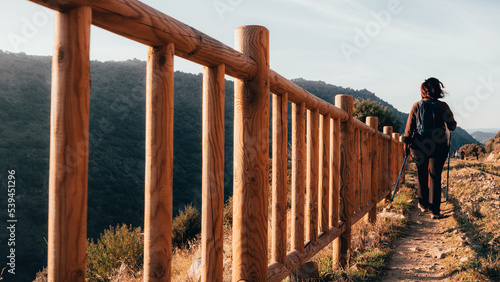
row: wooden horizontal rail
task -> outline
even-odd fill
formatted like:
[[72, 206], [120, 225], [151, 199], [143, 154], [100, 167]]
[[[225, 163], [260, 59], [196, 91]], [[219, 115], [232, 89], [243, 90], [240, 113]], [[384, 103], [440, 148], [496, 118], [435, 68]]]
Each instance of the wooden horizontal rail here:
[[[62, 11], [69, 10], [79, 6], [90, 6], [93, 11], [92, 24], [114, 33], [150, 46], [163, 46], [173, 42], [176, 47], [176, 55], [193, 62], [209, 67], [225, 64], [226, 74], [242, 80], [250, 80], [254, 78], [257, 72], [257, 66], [254, 60], [238, 51], [203, 33], [171, 17], [162, 13], [147, 5], [136, 0], [104, 0], [100, 1], [84, 0], [28, 0], [54, 10]], [[348, 114], [338, 108], [303, 89], [271, 69], [269, 73], [271, 86], [271, 92], [279, 95], [288, 92], [290, 102], [299, 104], [305, 101], [306, 109], [313, 110], [318, 109], [320, 114], [325, 115], [330, 114], [331, 118], [340, 118], [343, 122]]]
[[371, 134], [374, 134], [378, 132], [379, 131], [371, 127], [359, 120], [355, 118], [353, 118], [352, 121], [355, 128], [363, 131], [368, 132]]
[[324, 233], [319, 236], [316, 242], [309, 242], [305, 247], [303, 252], [297, 251], [293, 251], [287, 254], [286, 265], [277, 262], [269, 265], [268, 270], [268, 281], [280, 281], [285, 278], [294, 270], [306, 262], [311, 258], [318, 252], [324, 248], [345, 231], [345, 223], [339, 222], [339, 228], [333, 227], [329, 229], [328, 233]]
[[227, 75], [244, 80], [252, 80], [257, 73], [257, 65], [254, 60], [213, 38], [137, 0], [49, 0], [29, 0], [35, 3], [59, 11], [67, 11], [79, 6], [88, 6], [92, 8], [92, 23], [97, 26], [140, 43], [155, 47], [175, 43], [176, 55], [196, 63], [209, 67], [214, 67], [225, 63]]
[[274, 71], [270, 69], [269, 75], [270, 85], [270, 89], [272, 93], [280, 95], [288, 92], [288, 97], [289, 101], [298, 104], [305, 103], [306, 109], [311, 110], [318, 110], [320, 115], [326, 115], [330, 114], [330, 117], [334, 119], [339, 119], [344, 122], [347, 118], [347, 113], [339, 108], [321, 99], [300, 87], [282, 76]]
[[379, 202], [387, 197], [392, 191], [388, 190], [383, 190], [379, 192], [378, 202]]
[[392, 137], [384, 133], [379, 131], [378, 133], [380, 137], [386, 140], [391, 140], [392, 138]]

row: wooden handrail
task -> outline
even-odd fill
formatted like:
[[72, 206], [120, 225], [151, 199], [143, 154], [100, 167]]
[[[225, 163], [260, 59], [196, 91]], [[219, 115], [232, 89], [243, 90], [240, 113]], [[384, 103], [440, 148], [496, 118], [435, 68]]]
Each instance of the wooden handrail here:
[[151, 46], [162, 46], [173, 42], [176, 47], [176, 55], [199, 64], [210, 67], [225, 64], [227, 74], [236, 78], [247, 80], [254, 78], [257, 72], [257, 66], [254, 60], [211, 37], [137, 0], [30, 0], [30, 1], [58, 11], [66, 11], [78, 6], [87, 6], [92, 8], [93, 14], [92, 23], [99, 27], [137, 42]]
[[[223, 274], [222, 234], [224, 150], [224, 74], [235, 76], [233, 234], [233, 280], [279, 281], [334, 240], [334, 263], [345, 267], [350, 246], [351, 226], [367, 214], [373, 223], [376, 219], [376, 204], [389, 194], [403, 156], [402, 144], [397, 133], [393, 135], [392, 127], [384, 127], [384, 133], [378, 131], [378, 118], [368, 117], [366, 124], [354, 118], [352, 96], [338, 95], [334, 106], [269, 69], [269, 32], [261, 26], [247, 26], [237, 29], [236, 50], [199, 31], [136, 0], [29, 0], [58, 11], [56, 52], [53, 59], [50, 180], [48, 280], [83, 281], [85, 272], [86, 188], [88, 156], [88, 97], [90, 84], [88, 47], [90, 22], [105, 29], [149, 46], [146, 98], [146, 117], [145, 240], [144, 281], [171, 281], [172, 182], [173, 176], [173, 59], [175, 55], [204, 66], [203, 94], [202, 251], [202, 281], [220, 281]], [[292, 193], [291, 252], [286, 253], [287, 146], [288, 102], [292, 104]], [[273, 92], [273, 188], [271, 262], [268, 266], [268, 214], [269, 96]], [[67, 146], [78, 148], [80, 161], [70, 171], [66, 170], [64, 150]], [[79, 111], [66, 111], [77, 106]], [[66, 190], [79, 197], [70, 197]]]
[[280, 95], [284, 93], [288, 93], [288, 97], [290, 102], [297, 104], [305, 103], [306, 109], [311, 110], [318, 110], [319, 114], [326, 115], [330, 114], [330, 118], [338, 118], [344, 121], [347, 119], [347, 114], [346, 112], [323, 100], [285, 78], [271, 69], [269, 79], [271, 86], [271, 92]]
[[[99, 1], [85, 0], [28, 0], [30, 1], [58, 11], [70, 10], [78, 6], [88, 6], [92, 8], [93, 14], [92, 23], [104, 29], [138, 42], [151, 46], [161, 46], [174, 42], [176, 47], [175, 55], [199, 64], [211, 67], [225, 63], [226, 69], [226, 74], [238, 79], [247, 80], [253, 79], [257, 72], [257, 66], [254, 60], [238, 51], [195, 29], [169, 16], [164, 14], [145, 4], [136, 0], [103, 0]], [[272, 70], [270, 70], [269, 75], [272, 93], [279, 94], [288, 93], [290, 102], [299, 104], [305, 101], [307, 109], [313, 110], [318, 109], [320, 114], [330, 114], [332, 118], [346, 119], [346, 113], [296, 85]]]

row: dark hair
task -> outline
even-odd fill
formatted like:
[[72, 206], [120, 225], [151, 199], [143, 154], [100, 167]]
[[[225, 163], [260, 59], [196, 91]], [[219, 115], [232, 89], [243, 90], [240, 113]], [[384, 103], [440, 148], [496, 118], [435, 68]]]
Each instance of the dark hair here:
[[438, 99], [444, 97], [445, 93], [442, 89], [444, 87], [443, 83], [438, 80], [437, 78], [432, 77], [427, 79], [422, 83], [421, 88], [421, 97], [424, 98]]

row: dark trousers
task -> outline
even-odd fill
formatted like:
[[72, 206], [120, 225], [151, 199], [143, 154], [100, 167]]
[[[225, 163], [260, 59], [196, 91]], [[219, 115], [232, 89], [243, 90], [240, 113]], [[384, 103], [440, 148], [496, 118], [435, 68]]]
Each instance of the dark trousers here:
[[418, 199], [420, 204], [424, 207], [430, 209], [433, 214], [440, 214], [441, 194], [441, 175], [448, 153], [448, 146], [445, 144], [436, 144], [433, 151], [425, 150], [415, 150], [412, 155], [416, 156], [416, 160], [418, 173]]

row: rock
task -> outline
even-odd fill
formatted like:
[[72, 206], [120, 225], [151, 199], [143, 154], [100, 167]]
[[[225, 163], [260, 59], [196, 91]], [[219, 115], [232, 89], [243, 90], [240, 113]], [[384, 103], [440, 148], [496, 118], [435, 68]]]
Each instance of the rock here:
[[462, 263], [467, 261], [470, 259], [468, 257], [464, 257], [460, 259], [460, 263], [461, 261]]
[[447, 255], [454, 252], [458, 250], [458, 248], [454, 247], [449, 249], [448, 249], [443, 253], [446, 255]]
[[304, 264], [292, 273], [291, 277], [291, 281], [305, 281], [308, 279], [315, 279], [320, 278], [319, 273], [318, 266], [316, 262], [310, 261]]
[[434, 248], [430, 251], [432, 252], [431, 255], [436, 258], [441, 259], [445, 257], [445, 255], [443, 251], [441, 251], [443, 250], [438, 248]]
[[377, 215], [380, 217], [392, 218], [397, 219], [404, 219], [405, 217], [404, 215], [391, 212], [384, 211], [380, 213]]
[[196, 281], [201, 281], [201, 277], [202, 267], [201, 262], [202, 260], [200, 256], [199, 258], [194, 261], [188, 271], [188, 277], [193, 280]]

